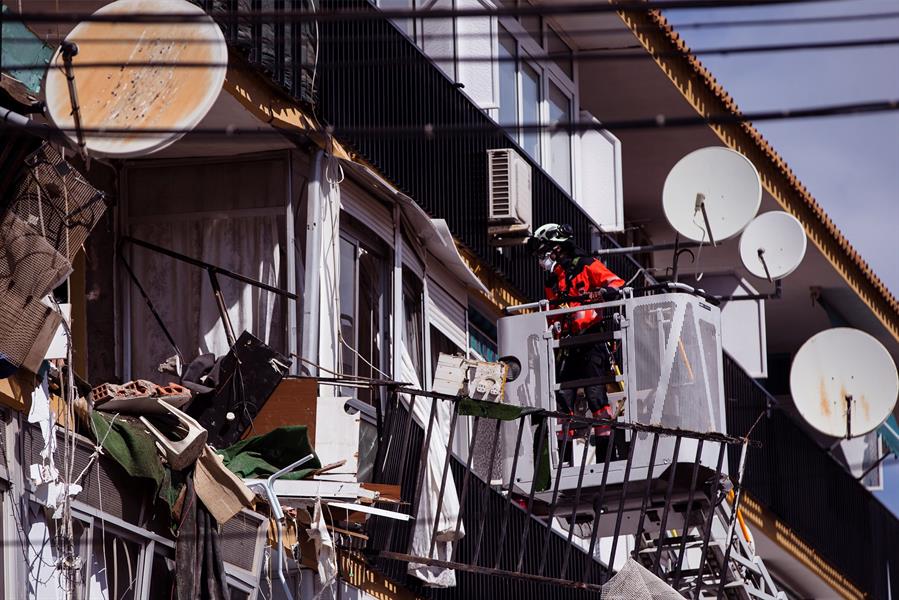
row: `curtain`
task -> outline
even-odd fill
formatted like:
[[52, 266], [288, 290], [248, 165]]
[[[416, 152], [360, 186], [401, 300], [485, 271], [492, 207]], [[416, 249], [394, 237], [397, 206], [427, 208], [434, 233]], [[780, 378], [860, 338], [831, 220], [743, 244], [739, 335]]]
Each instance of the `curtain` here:
[[[132, 236], [283, 289], [282, 247], [283, 217], [279, 215], [186, 220], [162, 223], [137, 223], [132, 226]], [[207, 274], [203, 269], [133, 245], [131, 255], [132, 268], [188, 362], [199, 354], [210, 352], [218, 356], [228, 353], [229, 345]], [[277, 295], [219, 274], [218, 279], [236, 337], [246, 330], [280, 352], [286, 352], [284, 324], [284, 300]], [[145, 378], [164, 383], [172, 377], [158, 373], [157, 366], [175, 353], [135, 287], [130, 285], [132, 378]]]

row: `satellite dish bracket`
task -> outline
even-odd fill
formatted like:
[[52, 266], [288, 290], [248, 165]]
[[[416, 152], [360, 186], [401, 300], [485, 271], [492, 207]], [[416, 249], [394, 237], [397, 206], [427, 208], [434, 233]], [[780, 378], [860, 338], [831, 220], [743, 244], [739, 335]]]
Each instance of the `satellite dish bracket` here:
[[701, 211], [706, 229], [705, 232], [708, 236], [710, 242], [713, 247], [718, 246], [713, 235], [705, 204], [705, 195], [701, 193], [697, 193], [696, 197], [695, 212]]
[[81, 120], [80, 107], [75, 82], [75, 78], [72, 59], [78, 54], [79, 49], [75, 42], [68, 40], [64, 40], [60, 46], [60, 52], [63, 59], [65, 75], [70, 99], [79, 154], [89, 169], [89, 157], [86, 150], [86, 144]]
[[721, 302], [748, 300], [765, 300], [780, 299], [782, 296], [782, 279], [774, 280], [774, 291], [770, 293], [758, 294], [748, 294], [740, 295], [720, 296], [718, 297]]

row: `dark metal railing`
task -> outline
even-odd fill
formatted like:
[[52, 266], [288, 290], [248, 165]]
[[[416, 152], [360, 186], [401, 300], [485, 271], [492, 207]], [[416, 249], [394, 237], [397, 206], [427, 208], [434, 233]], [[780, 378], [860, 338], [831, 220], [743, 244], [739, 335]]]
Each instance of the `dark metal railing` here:
[[[776, 401], [731, 358], [725, 355], [724, 366], [725, 391], [728, 404], [728, 431], [743, 436], [754, 426], [752, 438], [762, 443], [761, 447], [748, 455], [744, 488], [758, 502], [788, 525], [790, 529], [863, 592], [874, 598], [887, 598], [888, 571], [894, 588], [899, 575], [899, 520], [807, 434], [783, 411], [775, 409]], [[756, 423], [759, 414], [766, 411], [770, 414]]]
[[[414, 588], [421, 585], [405, 571], [410, 562], [456, 570], [457, 587], [451, 593], [502, 585], [499, 597], [529, 597], [578, 597], [586, 593], [597, 594], [613, 573], [603, 565], [625, 557], [619, 539], [632, 534], [637, 544], [630, 556], [691, 597], [702, 588], [711, 594], [725, 571], [724, 544], [710, 545], [712, 521], [717, 518], [728, 529], [733, 520], [719, 509], [731, 485], [726, 475], [726, 448], [746, 448], [743, 440], [720, 434], [707, 434], [575, 417], [547, 411], [532, 411], [504, 421], [472, 409], [465, 399], [433, 393], [400, 389], [391, 401], [380, 433], [376, 483], [399, 484], [402, 504], [398, 510], [427, 521], [427, 535], [414, 544], [415, 524], [391, 520], [369, 521], [367, 550], [377, 567], [395, 581]], [[569, 435], [569, 428], [593, 430], [597, 425], [608, 425], [613, 432], [593, 463], [584, 451], [580, 460], [580, 480], [575, 490], [559, 490], [560, 472], [556, 473], [550, 501], [539, 498], [533, 485], [526, 494], [511, 484], [522, 461], [540, 460], [547, 440], [558, 439], [562, 456], [572, 452], [575, 437]], [[459, 493], [456, 520], [449, 530], [464, 533], [449, 553], [439, 551], [438, 520], [419, 512], [426, 486], [428, 455], [433, 435], [447, 436], [449, 449], [464, 418], [469, 418], [471, 436], [465, 456], [455, 456], [447, 451], [439, 476], [439, 489], [430, 515], [439, 515], [452, 485]], [[653, 465], [660, 439], [674, 438], [674, 452], [664, 472], [650, 472], [644, 477], [632, 477], [630, 468], [638, 441], [652, 445]], [[586, 468], [602, 468], [607, 475], [614, 460], [626, 460], [623, 482], [612, 484], [604, 477], [598, 489], [582, 486]], [[516, 439], [511, 475], [499, 486], [493, 478], [501, 458], [497, 448], [506, 439]], [[718, 445], [717, 469], [708, 469], [699, 463], [704, 443]], [[677, 462], [683, 439], [697, 445], [695, 461]], [[521, 451], [523, 436], [534, 436], [538, 447], [533, 456]], [[687, 569], [684, 560], [688, 548], [700, 549], [699, 564]], [[600, 538], [612, 538], [611, 552], [597, 552]], [[557, 436], [544, 435], [555, 418], [562, 424]], [[415, 418], [416, 405], [427, 407], [427, 422]], [[569, 529], [564, 536], [551, 530], [553, 520]], [[672, 528], [681, 532], [677, 537], [665, 537]], [[510, 427], [511, 437], [504, 436], [502, 429]]]

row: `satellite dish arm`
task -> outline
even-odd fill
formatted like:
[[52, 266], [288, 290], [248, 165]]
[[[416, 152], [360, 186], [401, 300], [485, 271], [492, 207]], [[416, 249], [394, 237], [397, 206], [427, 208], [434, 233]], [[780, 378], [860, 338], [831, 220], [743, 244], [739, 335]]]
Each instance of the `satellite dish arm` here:
[[782, 296], [782, 279], [774, 280], [774, 291], [770, 293], [721, 296], [717, 297], [720, 302], [738, 301], [745, 300], [763, 300], [780, 299]]

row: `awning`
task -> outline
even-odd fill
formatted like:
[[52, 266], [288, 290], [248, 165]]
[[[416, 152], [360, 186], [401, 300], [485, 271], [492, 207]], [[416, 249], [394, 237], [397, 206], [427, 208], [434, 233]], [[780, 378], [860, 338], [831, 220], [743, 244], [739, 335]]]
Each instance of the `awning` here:
[[372, 185], [388, 198], [398, 203], [405, 218], [409, 221], [421, 244], [427, 250], [446, 268], [463, 282], [467, 287], [489, 295], [489, 290], [471, 270], [460, 254], [446, 221], [442, 219], [433, 219], [411, 198], [399, 191], [392, 185], [366, 166], [352, 161], [341, 159], [341, 164], [362, 180]]

